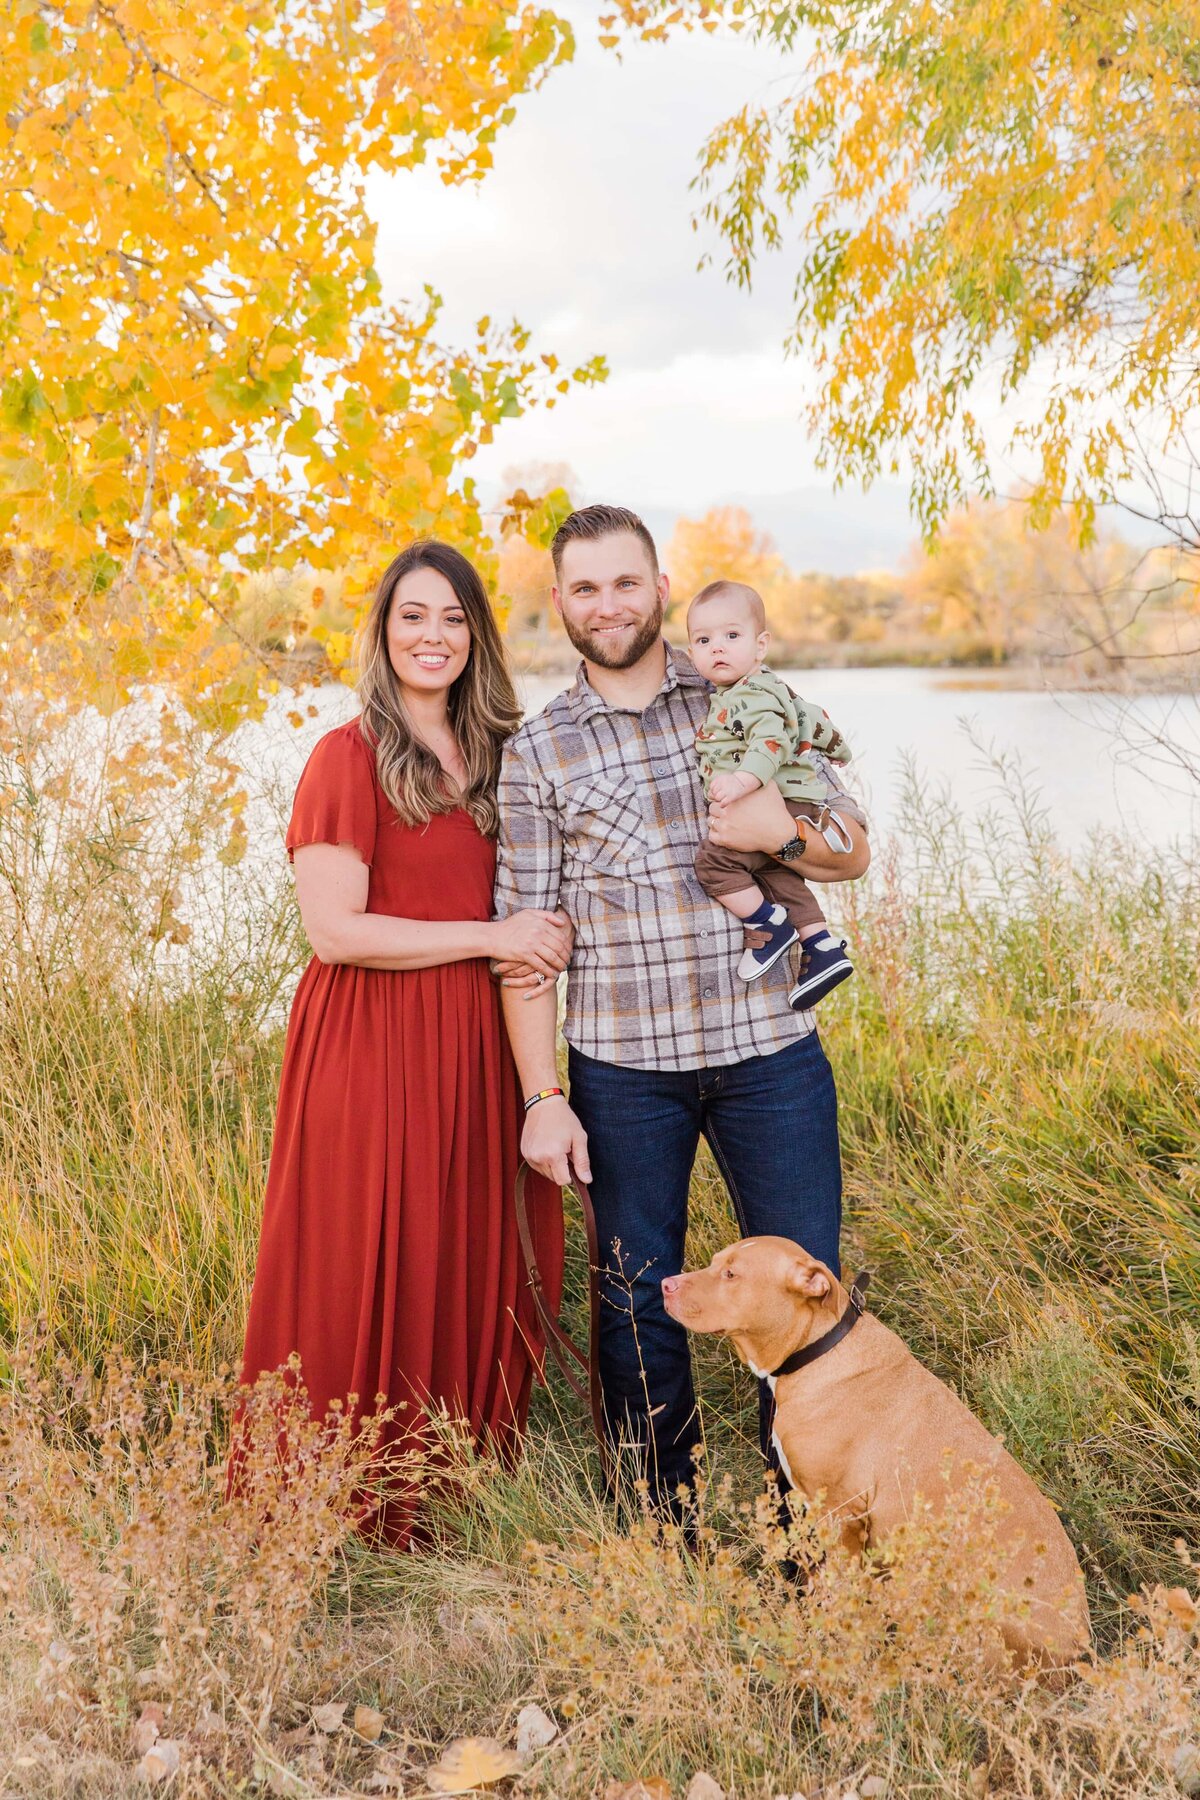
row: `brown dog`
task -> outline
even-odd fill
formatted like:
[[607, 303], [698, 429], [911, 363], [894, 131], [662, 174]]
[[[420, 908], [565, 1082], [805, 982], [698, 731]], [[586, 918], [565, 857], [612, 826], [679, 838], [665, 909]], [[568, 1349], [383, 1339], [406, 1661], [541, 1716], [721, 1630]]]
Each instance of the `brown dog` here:
[[[997, 1540], [1006, 1557], [1002, 1588], [1021, 1603], [1000, 1626], [1007, 1650], [1018, 1666], [1061, 1667], [1082, 1653], [1091, 1639], [1083, 1578], [1074, 1550], [1052, 1506], [1029, 1477], [946, 1385], [922, 1366], [894, 1333], [857, 1307], [829, 1269], [787, 1238], [761, 1237], [739, 1241], [717, 1254], [707, 1269], [663, 1279], [666, 1311], [691, 1331], [728, 1335], [742, 1361], [771, 1384], [776, 1397], [775, 1446], [788, 1479], [810, 1499], [821, 1493], [840, 1526], [843, 1545], [855, 1552], [884, 1543], [895, 1528], [912, 1517], [917, 1494], [937, 1508], [939, 1496], [977, 1472], [995, 1485], [1005, 1509], [997, 1526]], [[827, 1353], [816, 1351], [819, 1340], [833, 1333]], [[779, 1368], [791, 1358], [804, 1365], [787, 1373]]]

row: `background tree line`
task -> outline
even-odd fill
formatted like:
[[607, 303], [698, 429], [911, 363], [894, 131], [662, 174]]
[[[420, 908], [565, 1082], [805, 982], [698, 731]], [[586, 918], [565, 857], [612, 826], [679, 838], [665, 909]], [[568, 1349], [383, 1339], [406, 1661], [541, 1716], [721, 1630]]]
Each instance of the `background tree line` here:
[[[1028, 503], [984, 500], [951, 514], [931, 544], [915, 543], [901, 567], [846, 575], [793, 569], [744, 508], [726, 505], [678, 522], [662, 556], [673, 585], [667, 627], [682, 641], [687, 600], [707, 582], [723, 575], [745, 581], [763, 593], [775, 642], [774, 656], [800, 663], [1040, 664], [1052, 680], [1193, 680], [1200, 646], [1200, 618], [1191, 558], [1172, 548], [1141, 551], [1107, 528], [1080, 543], [1067, 518], [1059, 513], [1040, 531], [1030, 529]], [[514, 532], [501, 544], [498, 579], [508, 608], [508, 637], [518, 661], [535, 668], [565, 665], [573, 655], [554, 617], [549, 595], [553, 574], [547, 551]], [[568, 493], [578, 483], [562, 466], [539, 472]]]

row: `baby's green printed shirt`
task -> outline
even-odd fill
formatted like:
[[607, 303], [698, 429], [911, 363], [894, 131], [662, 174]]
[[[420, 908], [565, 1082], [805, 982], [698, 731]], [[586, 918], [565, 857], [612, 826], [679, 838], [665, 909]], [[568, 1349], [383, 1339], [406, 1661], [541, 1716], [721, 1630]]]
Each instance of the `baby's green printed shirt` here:
[[814, 747], [835, 763], [847, 763], [852, 753], [825, 711], [794, 694], [780, 677], [764, 668], [713, 694], [706, 720], [697, 734], [696, 743], [706, 796], [714, 776], [720, 772], [746, 772], [754, 775], [765, 785], [774, 781], [787, 799], [825, 803], [829, 789], [807, 754]]

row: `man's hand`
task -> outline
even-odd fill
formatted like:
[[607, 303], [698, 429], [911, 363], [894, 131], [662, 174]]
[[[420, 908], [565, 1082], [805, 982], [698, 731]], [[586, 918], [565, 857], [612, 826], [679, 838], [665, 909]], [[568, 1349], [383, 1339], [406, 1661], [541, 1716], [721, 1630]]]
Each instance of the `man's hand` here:
[[846, 813], [841, 814], [853, 844], [849, 853], [833, 852], [819, 832], [802, 820], [793, 819], [777, 786], [771, 782], [755, 793], [731, 803], [712, 803], [709, 808], [709, 838], [717, 846], [740, 851], [760, 851], [772, 856], [796, 834], [806, 839], [805, 854], [788, 866], [809, 881], [820, 882], [858, 879], [865, 872], [872, 858], [866, 828]]
[[591, 1182], [587, 1135], [565, 1098], [554, 1097], [537, 1103], [527, 1112], [521, 1143], [521, 1153], [530, 1166], [561, 1187], [569, 1183], [573, 1170], [586, 1184]]
[[709, 784], [709, 800], [727, 803], [735, 801], [744, 795], [751, 794], [763, 785], [757, 776], [743, 771], [731, 771], [715, 774]]

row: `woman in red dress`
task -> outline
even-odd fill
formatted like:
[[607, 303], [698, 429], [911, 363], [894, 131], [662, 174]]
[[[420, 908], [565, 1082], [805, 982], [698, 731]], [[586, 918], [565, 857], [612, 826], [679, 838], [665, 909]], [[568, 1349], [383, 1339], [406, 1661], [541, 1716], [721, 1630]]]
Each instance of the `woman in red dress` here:
[[[523, 1105], [487, 960], [520, 961], [550, 977], [566, 965], [571, 939], [563, 916], [529, 911], [492, 923], [496, 780], [502, 745], [521, 717], [499, 634], [481, 579], [466, 559], [445, 544], [424, 540], [403, 551], [384, 573], [365, 626], [359, 717], [318, 741], [300, 778], [287, 839], [303, 921], [315, 954], [299, 984], [290, 1017], [243, 1365], [247, 1385], [297, 1352], [314, 1416], [352, 1395], [368, 1411], [379, 1393], [400, 1410], [387, 1433], [388, 1446], [403, 1449], [419, 1438], [422, 1408], [443, 1406], [467, 1421], [478, 1443], [512, 1455], [519, 1446], [540, 1337], [524, 1274], [513, 1205]], [[529, 1190], [538, 1261], [554, 1300], [563, 1262], [561, 1194], [540, 1178]], [[412, 1503], [398, 1494], [375, 1521], [386, 1540], [403, 1546], [412, 1526]]]

